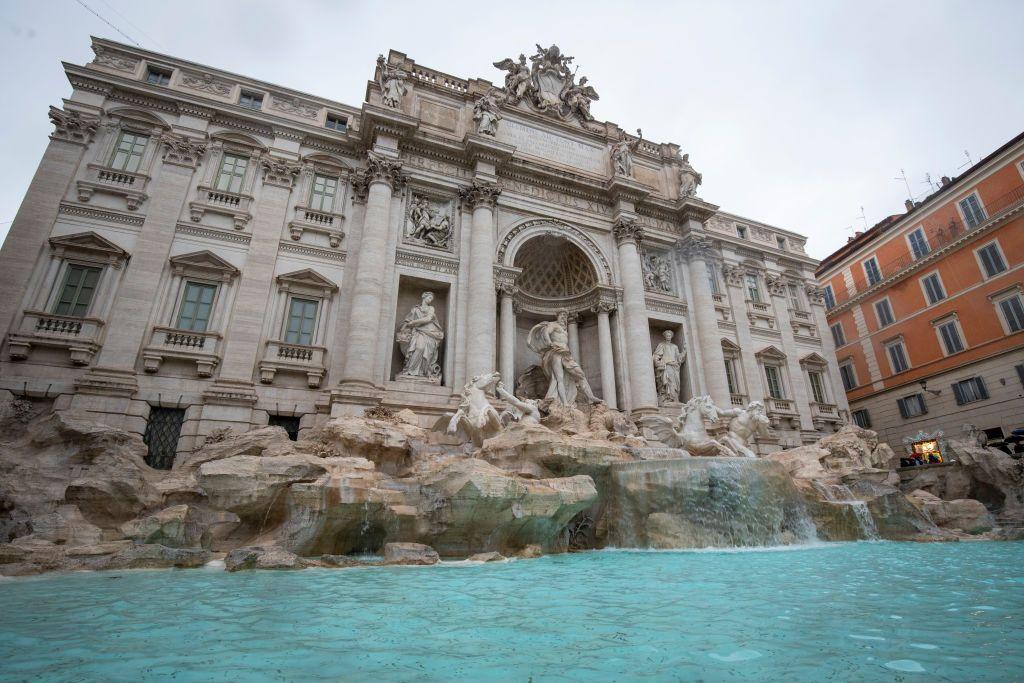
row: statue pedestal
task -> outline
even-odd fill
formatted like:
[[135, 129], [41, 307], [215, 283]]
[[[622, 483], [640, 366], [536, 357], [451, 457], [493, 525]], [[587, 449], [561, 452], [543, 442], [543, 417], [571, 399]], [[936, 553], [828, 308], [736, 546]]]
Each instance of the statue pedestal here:
[[431, 377], [419, 376], [402, 373], [396, 376], [395, 381], [400, 382], [406, 382], [436, 385], [440, 385], [441, 381], [441, 376]]

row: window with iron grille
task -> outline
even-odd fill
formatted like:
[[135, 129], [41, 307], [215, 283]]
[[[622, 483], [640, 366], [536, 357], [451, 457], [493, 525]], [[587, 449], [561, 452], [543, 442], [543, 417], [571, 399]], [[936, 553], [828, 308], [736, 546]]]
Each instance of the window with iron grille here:
[[898, 399], [897, 403], [900, 414], [904, 419], [924, 415], [927, 411], [924, 400], [923, 395], [919, 393], [904, 398]]
[[986, 218], [985, 213], [976, 194], [972, 194], [959, 202], [959, 205], [963, 213], [965, 222], [967, 226], [972, 228], [983, 222]]
[[155, 469], [171, 469], [175, 455], [180, 434], [185, 415], [185, 409], [175, 408], [152, 407], [150, 413], [143, 439], [147, 447], [146, 464]]
[[190, 281], [186, 283], [176, 325], [177, 329], [199, 332], [206, 332], [209, 321], [217, 286]]
[[996, 242], [992, 242], [978, 249], [977, 253], [982, 265], [986, 277], [992, 277], [1006, 270], [1007, 266]]
[[922, 278], [922, 281], [929, 304], [933, 304], [947, 297], [946, 296], [938, 273], [932, 273]]
[[857, 387], [857, 382], [854, 369], [852, 363], [847, 363], [839, 366], [840, 373], [844, 388], [846, 391], [850, 391]]
[[867, 429], [871, 428], [871, 422], [868, 410], [864, 409], [860, 409], [852, 412], [852, 419], [857, 426]]
[[83, 317], [87, 314], [99, 280], [102, 269], [98, 267], [85, 266], [72, 264], [67, 268], [59, 296], [55, 304], [53, 314], [77, 317]]
[[980, 377], [969, 378], [969, 379], [953, 383], [952, 386], [957, 405], [961, 405], [989, 398], [984, 382]]
[[863, 262], [863, 268], [868, 281], [869, 285], [874, 285], [881, 281], [882, 277], [876, 257], [871, 257], [871, 258]]
[[132, 173], [137, 172], [140, 166], [143, 155], [149, 140], [148, 136], [127, 131], [123, 131], [119, 137], [110, 164], [111, 168]]
[[300, 416], [270, 415], [268, 423], [269, 426], [275, 426], [283, 428], [287, 432], [289, 440], [297, 441], [300, 424]]
[[908, 241], [910, 245], [912, 253], [915, 259], [919, 259], [928, 254], [930, 250], [924, 233], [923, 228], [918, 228], [908, 235]]

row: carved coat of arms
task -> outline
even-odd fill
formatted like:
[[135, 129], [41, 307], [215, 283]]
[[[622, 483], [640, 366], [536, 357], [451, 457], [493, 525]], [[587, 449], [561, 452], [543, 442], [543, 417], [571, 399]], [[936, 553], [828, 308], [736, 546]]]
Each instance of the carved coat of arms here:
[[539, 111], [551, 113], [563, 119], [576, 116], [584, 123], [591, 121], [590, 103], [600, 98], [584, 76], [576, 83], [575, 72], [568, 67], [575, 58], [563, 55], [557, 45], [544, 48], [538, 44], [536, 54], [529, 58], [531, 65], [527, 66], [527, 58], [521, 53], [517, 61], [510, 58], [494, 63], [494, 66], [507, 72], [503, 92], [503, 101], [512, 104], [524, 101]]

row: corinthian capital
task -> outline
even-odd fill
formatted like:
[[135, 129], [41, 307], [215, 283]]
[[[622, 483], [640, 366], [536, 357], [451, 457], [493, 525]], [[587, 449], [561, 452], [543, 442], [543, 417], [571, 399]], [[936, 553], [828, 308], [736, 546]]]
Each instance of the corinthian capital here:
[[402, 162], [390, 159], [370, 150], [367, 154], [367, 165], [363, 172], [367, 186], [375, 182], [387, 182], [391, 187], [393, 191], [402, 187], [405, 182], [405, 177], [402, 173]]
[[67, 111], [50, 106], [48, 117], [55, 127], [50, 139], [62, 140], [85, 145], [91, 142], [99, 126], [99, 121], [97, 117], [88, 116], [75, 111]]
[[277, 158], [270, 156], [265, 156], [259, 161], [264, 170], [264, 183], [289, 189], [291, 188], [298, 173], [303, 169], [300, 163], [289, 160]]
[[163, 162], [193, 168], [198, 165], [202, 156], [205, 152], [207, 146], [205, 141], [174, 133], [165, 133], [159, 138], [164, 150], [163, 155]]
[[617, 243], [620, 244], [627, 242], [632, 242], [638, 246], [642, 242], [644, 235], [643, 227], [633, 218], [629, 217], [620, 217], [616, 221], [612, 229], [613, 234]]
[[772, 273], [768, 273], [765, 277], [766, 284], [771, 295], [780, 297], [785, 295], [785, 284], [781, 277]]
[[687, 260], [700, 259], [706, 260], [712, 256], [712, 250], [710, 242], [704, 237], [696, 235], [692, 235], [689, 239], [680, 246], [680, 252]]
[[496, 203], [498, 197], [501, 193], [501, 189], [496, 184], [477, 180], [470, 186], [460, 190], [459, 195], [462, 202], [473, 208], [481, 206], [493, 207]]
[[825, 293], [824, 290], [813, 283], [807, 283], [805, 286], [805, 292], [809, 300], [813, 304], [824, 304]]

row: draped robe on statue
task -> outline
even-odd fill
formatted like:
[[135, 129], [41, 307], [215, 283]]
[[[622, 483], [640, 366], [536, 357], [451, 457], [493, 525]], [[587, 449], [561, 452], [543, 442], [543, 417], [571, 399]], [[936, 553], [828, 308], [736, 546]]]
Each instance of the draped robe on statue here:
[[549, 386], [545, 398], [557, 398], [563, 405], [570, 406], [575, 403], [578, 389], [582, 391], [589, 402], [596, 402], [584, 373], [578, 362], [574, 359], [568, 346], [568, 335], [564, 327], [557, 321], [550, 321], [537, 324], [530, 331], [527, 342], [528, 347], [541, 356], [541, 367], [549, 379]]

